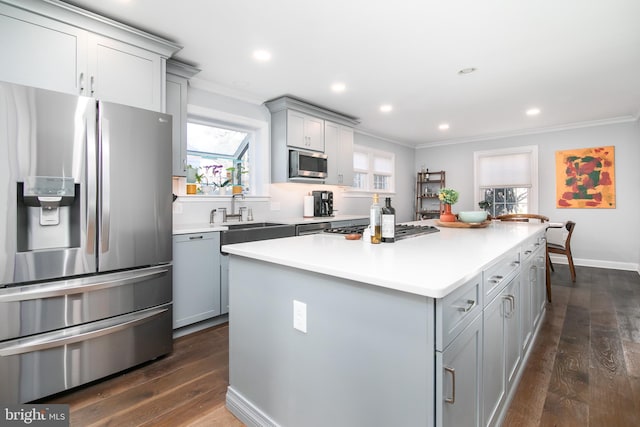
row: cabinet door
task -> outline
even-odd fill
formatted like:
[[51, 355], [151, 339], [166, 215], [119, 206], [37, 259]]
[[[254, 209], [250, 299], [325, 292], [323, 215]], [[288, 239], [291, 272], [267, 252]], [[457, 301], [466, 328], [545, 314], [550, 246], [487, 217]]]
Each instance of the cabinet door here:
[[307, 139], [307, 148], [314, 151], [324, 152], [325, 147], [324, 138], [324, 120], [310, 116], [306, 116], [304, 122], [304, 132]]
[[287, 110], [287, 131], [286, 142], [288, 146], [296, 147], [306, 149], [308, 149], [304, 125], [305, 115], [293, 110]]
[[353, 180], [353, 154], [354, 134], [353, 129], [333, 122], [325, 121], [324, 126], [325, 149], [328, 159], [328, 176], [325, 182], [327, 184], [352, 186]]
[[490, 425], [494, 423], [500, 407], [505, 398], [506, 391], [505, 368], [505, 336], [506, 332], [504, 319], [505, 305], [509, 301], [500, 293], [490, 304], [485, 307], [484, 314], [484, 327], [485, 333], [483, 338], [484, 342], [483, 397], [483, 411], [484, 425]]
[[544, 311], [546, 300], [545, 268], [546, 268], [545, 250], [541, 247], [534, 255], [533, 267], [531, 273], [533, 278], [531, 283], [532, 289], [532, 302], [533, 328], [534, 331], [542, 317], [541, 315]]
[[437, 364], [436, 379], [437, 401], [436, 408], [437, 426], [476, 427], [481, 425], [482, 355], [482, 316], [478, 316], [442, 353], [436, 352]]
[[37, 87], [76, 95], [83, 94], [83, 85], [86, 81], [86, 52], [87, 33], [81, 29], [11, 8], [6, 5], [0, 5], [0, 56], [4, 60], [0, 70], [0, 80], [8, 82]]
[[218, 232], [192, 234], [173, 236], [173, 303], [174, 329], [214, 317], [221, 314], [220, 305], [220, 241]]
[[172, 128], [172, 172], [173, 176], [186, 176], [186, 119], [187, 97], [187, 80], [181, 77], [167, 74], [166, 79], [166, 112], [172, 115], [173, 119]]
[[340, 125], [325, 120], [325, 154], [327, 155], [328, 175], [325, 181], [325, 184], [335, 185], [339, 184], [339, 168], [338, 164], [339, 152]]
[[511, 387], [519, 368], [522, 354], [521, 349], [520, 331], [521, 311], [522, 303], [520, 297], [520, 277], [518, 274], [505, 289], [502, 299], [506, 299], [504, 319], [505, 323], [505, 356], [506, 370], [507, 390]]
[[292, 110], [287, 110], [287, 145], [308, 150], [324, 152], [324, 120], [317, 118]]
[[519, 307], [521, 316], [520, 325], [520, 337], [522, 354], [524, 354], [530, 345], [533, 328], [533, 299], [532, 292], [534, 287], [536, 270], [531, 258], [529, 258], [522, 263], [520, 286], [520, 302]]
[[345, 126], [341, 126], [339, 132], [338, 175], [338, 184], [340, 185], [353, 186], [353, 173], [354, 129]]
[[88, 53], [89, 95], [104, 100], [156, 111], [162, 111], [162, 99], [164, 80], [162, 73], [162, 61], [160, 55], [105, 37], [90, 33], [88, 44]]

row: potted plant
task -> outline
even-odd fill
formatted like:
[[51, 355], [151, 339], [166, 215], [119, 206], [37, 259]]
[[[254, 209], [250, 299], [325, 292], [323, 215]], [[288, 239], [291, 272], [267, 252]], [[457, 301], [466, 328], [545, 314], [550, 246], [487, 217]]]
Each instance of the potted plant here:
[[444, 206], [444, 210], [440, 216], [440, 222], [456, 222], [456, 217], [451, 211], [451, 205], [456, 203], [458, 200], [459, 194], [456, 190], [447, 188], [441, 188], [438, 194], [438, 198]]

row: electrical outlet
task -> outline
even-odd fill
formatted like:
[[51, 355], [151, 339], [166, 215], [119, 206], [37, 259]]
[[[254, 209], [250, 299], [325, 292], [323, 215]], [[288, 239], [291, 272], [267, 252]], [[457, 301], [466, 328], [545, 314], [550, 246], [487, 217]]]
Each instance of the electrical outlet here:
[[304, 333], [307, 333], [307, 313], [306, 304], [297, 300], [293, 300], [293, 325], [294, 329], [298, 330]]

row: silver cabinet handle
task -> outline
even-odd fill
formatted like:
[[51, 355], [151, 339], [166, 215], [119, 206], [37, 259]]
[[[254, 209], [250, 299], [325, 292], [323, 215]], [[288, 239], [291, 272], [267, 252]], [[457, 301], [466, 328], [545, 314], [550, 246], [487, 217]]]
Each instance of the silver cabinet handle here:
[[102, 289], [117, 287], [148, 280], [156, 278], [168, 273], [169, 268], [161, 268], [139, 274], [121, 279], [116, 279], [105, 277], [101, 277], [97, 281], [95, 278], [70, 280], [59, 282], [49, 285], [39, 286], [33, 289], [28, 289], [28, 287], [12, 287], [7, 291], [0, 293], [0, 303], [16, 302], [84, 293]]
[[190, 235], [189, 240], [196, 240], [203, 239], [203, 236], [201, 235], [197, 236], [191, 236]]
[[452, 397], [448, 398], [445, 398], [445, 402], [450, 404], [454, 404], [455, 403], [456, 393], [455, 387], [456, 383], [455, 376], [455, 369], [453, 368], [448, 367], [444, 367], [445, 372], [449, 372], [451, 374], [452, 380]]
[[459, 306], [457, 307], [458, 311], [465, 312], [465, 313], [470, 311], [476, 304], [476, 301], [474, 300], [466, 300], [467, 306], [461, 307], [463, 306]]
[[523, 253], [526, 255], [528, 255], [532, 253], [532, 252], [531, 250], [527, 250]]
[[90, 95], [93, 96], [95, 92], [94, 85], [94, 76], [91, 76], [90, 79]]
[[33, 338], [20, 339], [19, 342], [12, 346], [8, 346], [0, 349], [0, 357], [18, 355], [52, 348], [87, 340], [114, 333], [146, 322], [168, 310], [167, 308], [158, 308], [151, 311], [129, 315], [127, 319], [120, 323], [110, 324], [100, 329], [83, 332], [82, 330], [87, 325], [82, 325], [72, 329], [81, 329], [75, 334], [72, 330], [58, 331], [51, 333], [50, 338], [41, 339], [37, 337]]
[[510, 265], [513, 267], [515, 267], [519, 265], [521, 263], [518, 261], [513, 261]]
[[505, 295], [502, 299], [509, 301], [509, 312], [505, 313], [505, 317], [510, 318], [512, 317], [515, 311], [515, 297], [512, 295]]
[[497, 284], [505, 277], [501, 275], [494, 275], [493, 277], [492, 275], [489, 281], [489, 282], [493, 284]]
[[81, 72], [79, 76], [79, 94], [82, 95], [84, 94], [84, 89], [85, 91], [84, 84], [84, 72]]

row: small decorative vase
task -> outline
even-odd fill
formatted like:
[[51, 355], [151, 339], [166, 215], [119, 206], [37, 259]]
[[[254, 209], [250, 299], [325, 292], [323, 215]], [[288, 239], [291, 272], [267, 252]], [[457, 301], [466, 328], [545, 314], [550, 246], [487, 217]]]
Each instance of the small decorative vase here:
[[449, 204], [444, 204], [444, 212], [440, 214], [440, 219], [438, 219], [442, 222], [453, 222], [457, 221], [455, 216], [451, 211], [451, 205]]
[[227, 191], [227, 188], [225, 187], [219, 187], [219, 195], [226, 195]]

